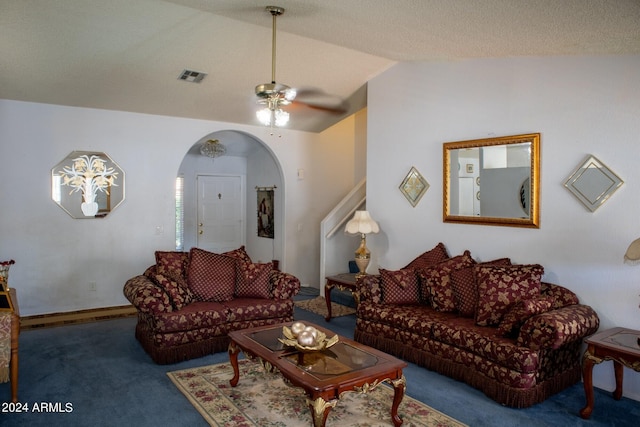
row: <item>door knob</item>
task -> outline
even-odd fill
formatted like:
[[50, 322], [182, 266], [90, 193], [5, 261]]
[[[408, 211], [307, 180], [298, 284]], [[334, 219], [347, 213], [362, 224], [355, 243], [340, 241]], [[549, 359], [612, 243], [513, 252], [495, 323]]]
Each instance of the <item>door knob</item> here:
[[203, 225], [203, 223], [199, 223], [199, 226], [202, 227]]
[[203, 234], [203, 230], [199, 230], [199, 234], [202, 235]]

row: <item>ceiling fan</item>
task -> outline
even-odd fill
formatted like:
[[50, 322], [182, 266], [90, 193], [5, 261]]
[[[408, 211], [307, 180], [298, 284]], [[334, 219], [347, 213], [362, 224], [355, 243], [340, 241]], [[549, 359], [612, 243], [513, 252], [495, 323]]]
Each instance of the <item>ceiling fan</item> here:
[[266, 6], [266, 11], [270, 13], [272, 17], [272, 74], [271, 82], [257, 85], [254, 91], [259, 98], [258, 103], [266, 107], [256, 113], [259, 121], [265, 125], [281, 127], [287, 125], [289, 118], [289, 113], [281, 108], [295, 102], [311, 108], [337, 114], [343, 114], [347, 112], [348, 106], [344, 100], [327, 94], [321, 90], [312, 88], [295, 89], [281, 83], [276, 83], [276, 23], [277, 17], [283, 14], [286, 9], [276, 6]]

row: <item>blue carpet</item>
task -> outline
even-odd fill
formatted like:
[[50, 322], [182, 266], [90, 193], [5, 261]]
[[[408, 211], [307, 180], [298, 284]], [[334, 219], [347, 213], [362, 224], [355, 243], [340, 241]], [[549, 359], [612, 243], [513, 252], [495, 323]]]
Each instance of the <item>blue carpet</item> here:
[[[29, 413], [3, 413], [10, 396], [9, 383], [0, 384], [0, 426], [54, 427], [61, 426], [204, 426], [208, 425], [167, 377], [165, 372], [229, 361], [225, 352], [177, 364], [161, 366], [153, 363], [134, 338], [135, 318], [126, 318], [86, 324], [25, 331], [20, 336], [20, 364], [19, 399], [30, 407]], [[582, 385], [578, 384], [538, 405], [525, 409], [506, 408], [485, 397], [482, 393], [464, 384], [411, 364], [405, 371], [407, 381], [407, 394], [471, 426], [637, 426], [640, 418], [640, 402], [624, 398], [620, 401], [614, 401], [610, 393], [597, 389], [594, 412], [590, 421], [580, 419], [577, 412], [585, 405]], [[344, 336], [352, 337], [356, 319], [353, 315], [335, 318], [328, 324], [318, 315], [296, 308], [295, 318], [323, 325]], [[33, 412], [33, 408], [68, 409], [67, 403], [71, 404], [72, 412]]]

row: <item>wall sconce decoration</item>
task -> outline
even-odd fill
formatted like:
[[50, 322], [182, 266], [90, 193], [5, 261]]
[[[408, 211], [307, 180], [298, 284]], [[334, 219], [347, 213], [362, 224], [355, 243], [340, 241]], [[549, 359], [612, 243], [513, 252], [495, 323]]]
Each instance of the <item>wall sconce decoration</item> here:
[[399, 187], [401, 191], [414, 208], [431, 185], [429, 184], [413, 165]]
[[621, 187], [624, 182], [612, 171], [595, 157], [591, 155], [571, 174], [564, 184], [566, 188], [592, 212], [596, 210], [602, 205]]
[[52, 199], [73, 218], [103, 218], [124, 201], [124, 191], [125, 175], [123, 170], [105, 153], [97, 152], [73, 151], [52, 169]]

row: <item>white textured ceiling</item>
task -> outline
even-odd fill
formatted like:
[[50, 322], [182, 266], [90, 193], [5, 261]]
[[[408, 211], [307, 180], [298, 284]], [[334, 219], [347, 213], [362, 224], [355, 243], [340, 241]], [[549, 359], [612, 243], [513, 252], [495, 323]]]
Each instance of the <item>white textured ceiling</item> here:
[[[346, 99], [358, 91], [366, 82], [398, 61], [421, 61], [468, 58], [590, 54], [640, 54], [640, 0], [201, 0], [0, 0], [0, 98], [251, 124], [256, 124], [254, 86], [271, 80], [271, 16], [263, 9], [270, 4], [284, 7], [287, 12], [278, 19], [277, 81], [291, 86], [318, 88]], [[302, 107], [291, 108], [291, 128], [318, 132], [340, 117]], [[209, 73], [200, 85], [180, 81], [176, 78], [184, 68]]]

